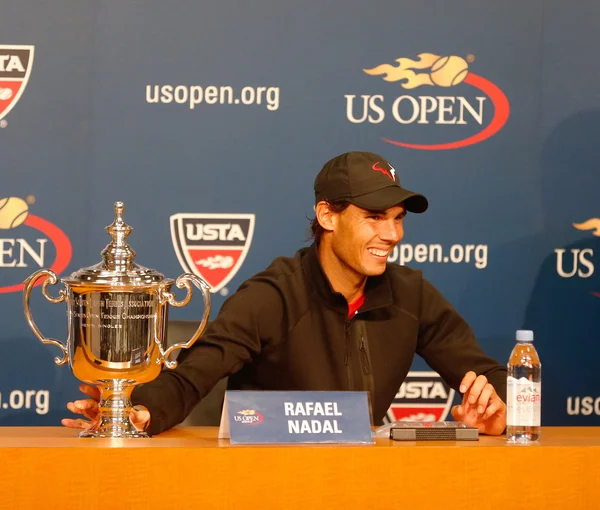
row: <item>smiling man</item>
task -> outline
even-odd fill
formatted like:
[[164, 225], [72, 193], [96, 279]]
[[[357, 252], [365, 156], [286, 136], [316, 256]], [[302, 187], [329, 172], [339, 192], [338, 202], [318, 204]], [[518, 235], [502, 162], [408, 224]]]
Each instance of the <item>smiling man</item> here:
[[[134, 390], [132, 400], [146, 408], [133, 413], [132, 420], [138, 427], [147, 427], [156, 434], [181, 422], [220, 379], [229, 375], [228, 388], [242, 390], [369, 390], [374, 423], [379, 425], [411, 366], [415, 354], [419, 355], [455, 389], [463, 393], [462, 403], [451, 410], [454, 418], [476, 427], [484, 434], [502, 434], [506, 425], [506, 368], [485, 354], [479, 346], [469, 326], [441, 294], [415, 270], [387, 262], [388, 256], [403, 237], [403, 220], [407, 212], [422, 213], [429, 207], [426, 197], [401, 187], [396, 170], [380, 156], [365, 152], [351, 152], [335, 157], [326, 164], [315, 179], [316, 216], [312, 224], [314, 244], [299, 250], [293, 258], [276, 258], [267, 269], [246, 281], [223, 305], [217, 317], [193, 347], [181, 354], [178, 369], [163, 371], [157, 379]], [[70, 410], [97, 421], [97, 391], [84, 385], [81, 390], [94, 398], [67, 404]], [[84, 428], [90, 426], [89, 421], [65, 419], [63, 425]]]

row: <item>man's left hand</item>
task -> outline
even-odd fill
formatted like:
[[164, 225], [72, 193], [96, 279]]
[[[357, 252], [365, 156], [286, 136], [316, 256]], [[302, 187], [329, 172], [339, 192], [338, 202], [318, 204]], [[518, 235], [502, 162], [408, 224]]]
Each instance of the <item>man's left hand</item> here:
[[493, 387], [488, 381], [486, 377], [482, 375], [477, 376], [474, 371], [470, 371], [464, 377], [460, 385], [460, 391], [463, 395], [462, 403], [453, 407], [450, 412], [455, 420], [464, 422], [468, 426], [478, 428], [480, 433], [490, 435], [499, 435], [503, 433], [506, 427], [506, 405], [498, 395]]

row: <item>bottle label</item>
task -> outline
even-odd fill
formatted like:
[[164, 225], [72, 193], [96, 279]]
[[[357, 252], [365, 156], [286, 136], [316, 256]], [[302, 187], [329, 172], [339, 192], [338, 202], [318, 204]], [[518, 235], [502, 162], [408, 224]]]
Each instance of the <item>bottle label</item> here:
[[532, 382], [524, 378], [518, 380], [512, 377], [508, 377], [507, 382], [507, 426], [540, 426], [541, 422], [541, 382]]

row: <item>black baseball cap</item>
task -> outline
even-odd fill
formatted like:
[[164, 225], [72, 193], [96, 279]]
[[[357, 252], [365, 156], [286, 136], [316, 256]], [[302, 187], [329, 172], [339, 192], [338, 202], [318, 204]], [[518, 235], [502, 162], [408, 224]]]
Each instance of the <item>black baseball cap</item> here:
[[315, 179], [314, 186], [316, 203], [323, 200], [330, 202], [345, 201], [365, 209], [375, 211], [381, 211], [397, 205], [403, 202], [407, 211], [415, 213], [423, 213], [428, 207], [428, 202], [425, 196], [402, 187], [396, 171], [392, 165], [382, 157], [376, 154], [368, 152], [349, 152], [337, 156], [326, 163]]

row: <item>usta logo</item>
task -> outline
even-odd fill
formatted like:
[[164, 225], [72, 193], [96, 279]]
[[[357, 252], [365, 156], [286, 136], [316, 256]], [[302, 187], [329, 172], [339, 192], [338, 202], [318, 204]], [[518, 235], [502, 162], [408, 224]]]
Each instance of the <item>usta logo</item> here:
[[407, 375], [387, 412], [384, 422], [388, 423], [396, 421], [443, 421], [449, 413], [450, 407], [454, 398], [455, 392], [435, 371], [411, 371]]
[[0, 72], [9, 72], [14, 71], [25, 72], [25, 68], [22, 63], [20, 59], [17, 55], [0, 55]]
[[0, 120], [4, 118], [14, 107], [22, 96], [30, 76], [33, 62], [34, 52], [34, 46], [28, 45], [0, 45]]
[[[394, 84], [386, 88], [386, 94], [362, 94], [358, 100], [356, 94], [345, 94], [347, 120], [355, 124], [380, 124], [391, 115], [396, 126], [414, 125], [474, 125], [478, 130], [466, 138], [442, 143], [410, 143], [382, 137], [388, 143], [407, 148], [425, 150], [439, 150], [456, 149], [481, 142], [495, 135], [505, 124], [509, 116], [510, 108], [508, 100], [500, 88], [490, 81], [469, 71], [469, 63], [459, 56], [442, 56], [430, 53], [420, 53], [417, 60], [402, 57], [396, 59], [397, 65], [383, 64], [362, 71], [371, 76], [381, 76], [383, 81]], [[437, 95], [394, 94], [397, 85], [408, 90], [424, 87], [447, 89], [458, 86], [465, 95], [452, 95], [445, 91]], [[484, 128], [484, 114], [490, 101], [495, 113]], [[485, 94], [473, 97], [473, 92]], [[427, 132], [426, 138], [431, 138], [431, 132]], [[468, 60], [475, 60], [471, 55]]]
[[186, 234], [187, 238], [194, 241], [199, 240], [212, 241], [216, 240], [225, 241], [232, 241], [234, 240], [245, 241], [246, 237], [238, 224], [233, 224], [229, 223], [223, 224], [216, 224], [210, 223], [204, 224], [200, 223], [192, 224], [187, 223], [186, 226]]
[[403, 383], [397, 395], [400, 398], [414, 399], [418, 398], [427, 399], [431, 399], [440, 398], [445, 399], [448, 397], [448, 393], [441, 381], [433, 381], [416, 381]]
[[[40, 217], [30, 214], [29, 205], [26, 201], [18, 197], [0, 198], [0, 236], [4, 231], [8, 232], [0, 238], [0, 268], [14, 268], [15, 280], [22, 282], [28, 274], [24, 277], [21, 271], [15, 268], [39, 268], [46, 267], [46, 258], [48, 242], [54, 246], [56, 254], [50, 269], [59, 274], [67, 267], [71, 259], [72, 250], [70, 241], [66, 234], [55, 225]], [[14, 283], [0, 287], [0, 293], [19, 292], [25, 286], [21, 283]], [[36, 285], [42, 284], [41, 278]], [[8, 235], [9, 231], [13, 236]]]
[[185, 271], [194, 273], [204, 279], [211, 287], [211, 292], [215, 293], [222, 289], [235, 275], [244, 261], [250, 247], [253, 235], [255, 218], [254, 214], [218, 214], [178, 213], [170, 217], [172, 240], [179, 262]]

